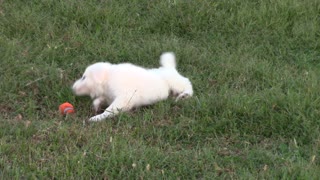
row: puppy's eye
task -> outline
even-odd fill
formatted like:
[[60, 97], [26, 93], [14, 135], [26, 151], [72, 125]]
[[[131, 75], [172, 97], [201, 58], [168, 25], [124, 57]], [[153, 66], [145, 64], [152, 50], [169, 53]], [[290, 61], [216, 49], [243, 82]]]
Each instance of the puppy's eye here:
[[83, 76], [81, 80], [85, 80], [86, 76]]

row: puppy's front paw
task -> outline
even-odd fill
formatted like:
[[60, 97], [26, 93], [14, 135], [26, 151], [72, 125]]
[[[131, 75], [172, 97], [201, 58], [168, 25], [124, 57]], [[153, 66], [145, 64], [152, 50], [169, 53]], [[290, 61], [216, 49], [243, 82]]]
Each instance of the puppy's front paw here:
[[100, 115], [98, 115], [91, 117], [89, 120], [89, 122], [97, 122], [103, 120], [98, 116]]
[[104, 113], [94, 116], [89, 119], [89, 122], [96, 122], [104, 120], [109, 117], [110, 117], [110, 114], [112, 114], [106, 111]]

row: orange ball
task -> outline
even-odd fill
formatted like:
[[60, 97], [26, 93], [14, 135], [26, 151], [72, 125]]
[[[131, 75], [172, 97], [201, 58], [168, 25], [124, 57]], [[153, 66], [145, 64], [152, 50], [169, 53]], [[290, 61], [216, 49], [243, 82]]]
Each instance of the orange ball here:
[[71, 114], [75, 112], [74, 109], [73, 105], [67, 102], [64, 103], [59, 106], [60, 113], [63, 115], [70, 114]]

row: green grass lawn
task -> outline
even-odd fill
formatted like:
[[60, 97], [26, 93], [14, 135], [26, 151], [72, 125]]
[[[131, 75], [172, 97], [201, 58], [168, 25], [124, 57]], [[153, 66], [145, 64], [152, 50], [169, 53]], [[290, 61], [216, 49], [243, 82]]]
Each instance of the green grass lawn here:
[[[0, 6], [0, 179], [185, 179], [320, 179], [320, 0], [315, 0], [168, 0], [134, 0], [130, 1], [118, 0], [93, 1], [75, 0], [28, 0], [1, 0]], [[150, 68], [159, 66], [158, 60], [161, 52], [172, 51], [176, 53], [179, 71], [193, 82], [195, 94], [192, 98], [176, 103], [171, 99], [126, 113], [99, 123], [83, 125], [83, 121], [93, 115], [90, 98], [73, 96], [70, 86], [80, 76], [88, 64], [100, 61], [108, 61], [112, 63], [130, 62]], [[61, 117], [57, 106], [66, 101], [72, 102], [77, 112], [73, 116]]]

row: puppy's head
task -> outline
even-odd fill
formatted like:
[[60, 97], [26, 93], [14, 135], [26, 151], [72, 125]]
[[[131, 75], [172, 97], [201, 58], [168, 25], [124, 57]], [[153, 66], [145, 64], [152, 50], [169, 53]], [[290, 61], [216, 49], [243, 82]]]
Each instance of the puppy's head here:
[[87, 67], [82, 77], [75, 82], [72, 87], [73, 92], [78, 96], [87, 95], [91, 96], [93, 98], [102, 94], [103, 92], [105, 84], [106, 86], [108, 75], [108, 69], [111, 65], [108, 63], [99, 62], [101, 63], [96, 63], [91, 65]]

